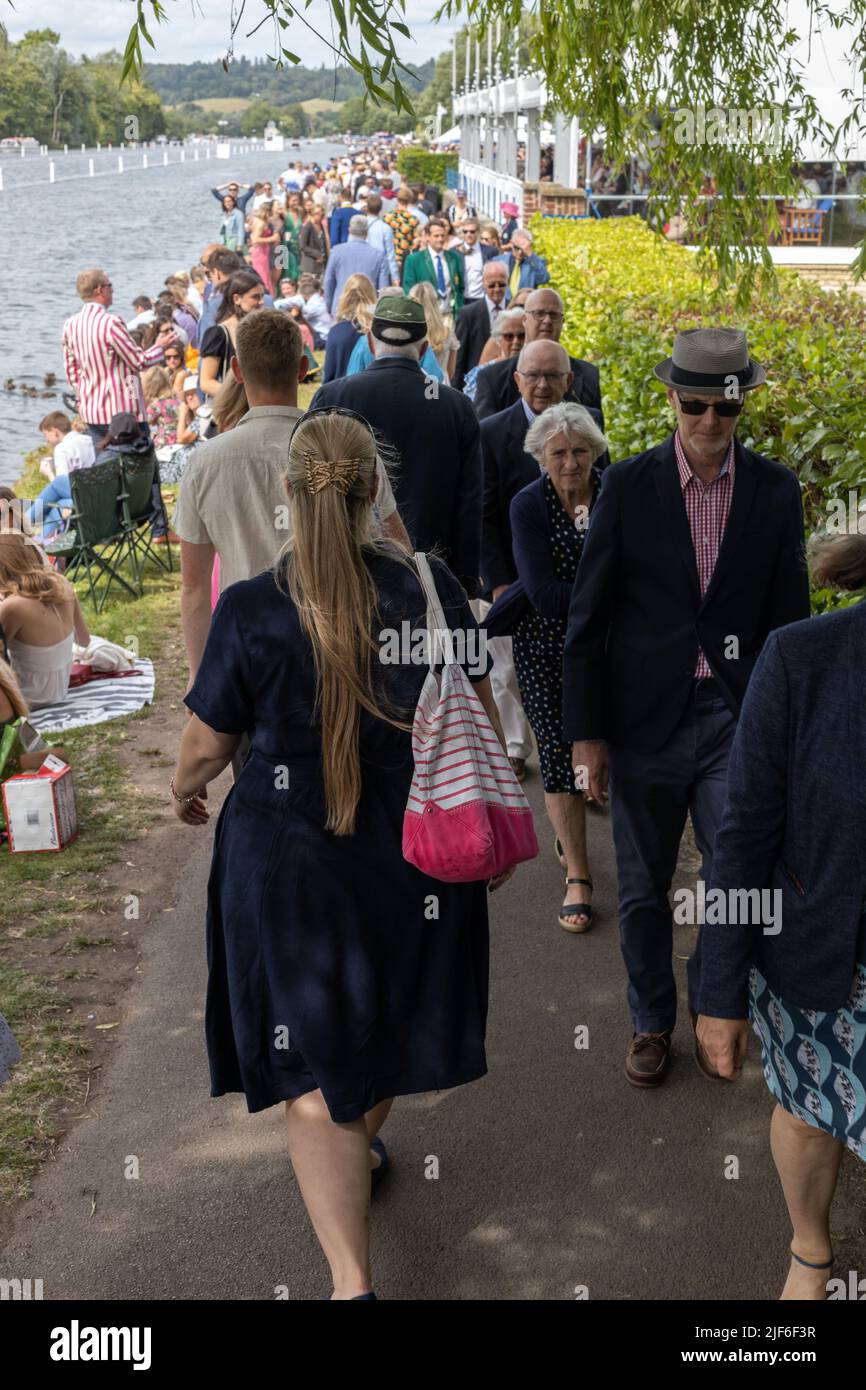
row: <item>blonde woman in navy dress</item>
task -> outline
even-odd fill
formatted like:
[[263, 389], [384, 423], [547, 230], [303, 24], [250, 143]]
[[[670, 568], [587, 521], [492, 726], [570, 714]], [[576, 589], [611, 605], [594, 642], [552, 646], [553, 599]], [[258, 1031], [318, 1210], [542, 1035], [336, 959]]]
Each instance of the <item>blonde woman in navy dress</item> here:
[[[484, 1076], [488, 975], [487, 884], [447, 884], [425, 877], [402, 857], [402, 824], [413, 768], [409, 727], [428, 667], [379, 661], [381, 633], [423, 628], [427, 610], [422, 590], [405, 553], [373, 537], [377, 450], [369, 425], [351, 411], [308, 412], [292, 435], [286, 480], [294, 536], [274, 571], [228, 587], [215, 610], [206, 651], [186, 703], [191, 711], [172, 788], [178, 815], [189, 824], [204, 824], [207, 808], [197, 791], [227, 766], [245, 731], [252, 751], [219, 816], [209, 888], [207, 1034], [213, 1095], [244, 1091], [250, 1112], [287, 1102], [289, 1153], [310, 1218], [332, 1271], [334, 1300], [374, 1300], [369, 1264], [369, 1202], [388, 1161], [378, 1133], [396, 1096], [447, 1089]], [[455, 632], [476, 630], [465, 592], [443, 562], [432, 563], [447, 622]], [[488, 677], [470, 663], [466, 668], [501, 739]]]

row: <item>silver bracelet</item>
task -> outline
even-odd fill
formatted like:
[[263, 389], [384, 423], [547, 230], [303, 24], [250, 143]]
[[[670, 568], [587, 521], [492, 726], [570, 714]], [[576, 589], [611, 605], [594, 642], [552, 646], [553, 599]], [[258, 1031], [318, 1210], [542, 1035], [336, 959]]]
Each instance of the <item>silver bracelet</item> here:
[[176, 792], [174, 784], [174, 776], [170, 780], [170, 791], [173, 799], [182, 804], [188, 804], [198, 797], [198, 791], [197, 791], [186, 797], [181, 796]]

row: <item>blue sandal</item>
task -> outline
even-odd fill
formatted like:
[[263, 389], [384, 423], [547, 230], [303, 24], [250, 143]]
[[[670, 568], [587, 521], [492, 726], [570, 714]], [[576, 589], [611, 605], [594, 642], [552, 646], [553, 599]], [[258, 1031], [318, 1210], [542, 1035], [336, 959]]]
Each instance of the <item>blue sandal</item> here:
[[829, 1261], [822, 1263], [816, 1263], [810, 1262], [804, 1259], [791, 1249], [789, 1254], [801, 1265], [811, 1269], [818, 1270], [829, 1269], [833, 1267], [834, 1261], [834, 1257], [832, 1254]]
[[[354, 1296], [352, 1300], [348, 1301], [378, 1301], [375, 1293], [371, 1291], [361, 1295]], [[333, 1301], [333, 1295], [323, 1296], [322, 1301]]]
[[[564, 930], [577, 934], [585, 932], [591, 927], [593, 918], [592, 905], [584, 903], [564, 903], [560, 909], [559, 924]], [[567, 877], [566, 884], [583, 884], [592, 889], [593, 885], [592, 880], [588, 878]], [[587, 920], [583, 923], [578, 923], [575, 919], [581, 916], [585, 916]]]
[[380, 1162], [378, 1166], [371, 1170], [371, 1196], [375, 1194], [390, 1166], [390, 1160], [386, 1149], [382, 1140], [378, 1136], [370, 1142], [370, 1149], [380, 1157]]

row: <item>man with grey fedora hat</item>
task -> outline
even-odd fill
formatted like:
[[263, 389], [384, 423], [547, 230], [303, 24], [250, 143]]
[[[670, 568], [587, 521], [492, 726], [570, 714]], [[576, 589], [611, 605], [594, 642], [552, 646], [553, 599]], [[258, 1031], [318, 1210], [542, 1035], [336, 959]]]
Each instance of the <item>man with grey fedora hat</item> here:
[[[789, 469], [743, 446], [736, 436], [737, 421], [750, 392], [765, 384], [766, 372], [749, 354], [745, 333], [733, 328], [698, 328], [676, 334], [672, 355], [654, 369], [677, 419], [675, 431], [665, 442], [605, 470], [572, 594], [564, 659], [564, 734], [572, 741], [575, 774], [597, 800], [605, 800], [609, 781], [618, 874], [620, 933], [634, 1031], [624, 1071], [634, 1086], [657, 1087], [667, 1075], [677, 1005], [672, 959], [672, 913], [668, 898], [686, 818], [690, 813], [707, 883], [724, 799], [729, 752], [742, 699], [762, 645], [771, 630], [810, 615], [800, 486]], [[700, 969], [700, 939], [689, 965], [690, 996], [695, 997]], [[707, 1077], [715, 1074], [696, 1043], [697, 1062]]]

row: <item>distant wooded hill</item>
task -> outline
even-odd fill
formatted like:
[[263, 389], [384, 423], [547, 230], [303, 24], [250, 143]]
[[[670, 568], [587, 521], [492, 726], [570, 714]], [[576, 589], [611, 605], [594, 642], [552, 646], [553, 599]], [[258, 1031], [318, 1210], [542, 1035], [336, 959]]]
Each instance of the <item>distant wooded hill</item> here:
[[[341, 103], [364, 92], [364, 83], [360, 75], [347, 66], [310, 68], [302, 66], [289, 66], [279, 71], [266, 59], [251, 60], [242, 57], [231, 64], [227, 73], [220, 62], [194, 62], [186, 64], [145, 64], [143, 76], [146, 83], [170, 106], [212, 98], [250, 98], [279, 105], [294, 104], [317, 98]], [[435, 59], [420, 65], [411, 65], [415, 79], [405, 78], [404, 85], [411, 91], [420, 92], [433, 78]]]

